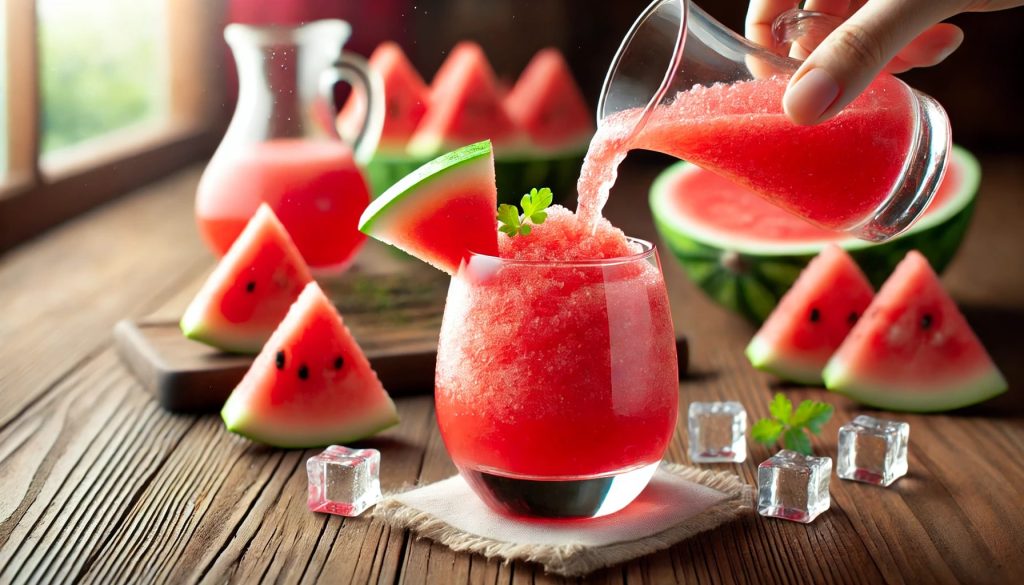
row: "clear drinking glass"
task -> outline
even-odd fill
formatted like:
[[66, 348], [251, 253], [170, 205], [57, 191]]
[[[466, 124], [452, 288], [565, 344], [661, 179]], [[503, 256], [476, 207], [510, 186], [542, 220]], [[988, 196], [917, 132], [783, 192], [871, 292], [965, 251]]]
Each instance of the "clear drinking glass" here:
[[[637, 148], [660, 151], [695, 163], [753, 189], [772, 202], [822, 227], [847, 232], [870, 241], [884, 241], [904, 231], [921, 215], [937, 189], [945, 169], [950, 141], [950, 125], [938, 102], [885, 73], [856, 100], [833, 119], [815, 126], [800, 126], [787, 121], [780, 103], [788, 79], [801, 63], [757, 46], [721, 25], [689, 0], [655, 0], [639, 17], [623, 41], [607, 73], [598, 107], [599, 135], [621, 142], [626, 149]], [[839, 21], [835, 18], [796, 9], [779, 16], [774, 29], [780, 42], [789, 42], [806, 33], [821, 36]]]
[[632, 240], [641, 251], [628, 257], [572, 262], [521, 261], [476, 254], [466, 260], [450, 284], [439, 342], [435, 390], [437, 420], [449, 454], [472, 488], [493, 508], [504, 513], [546, 517], [595, 517], [621, 510], [641, 492], [653, 474], [677, 424], [678, 370], [673, 323], [656, 249], [648, 242]]
[[[294, 27], [229, 24], [223, 32], [237, 64], [239, 80], [238, 102], [226, 133], [200, 180], [196, 200], [196, 218], [201, 233], [212, 251], [223, 255], [261, 203], [267, 203], [281, 220], [307, 262], [319, 274], [338, 273], [349, 264], [366, 237], [357, 230], [358, 217], [369, 201], [369, 191], [357, 163], [366, 163], [375, 150], [381, 132], [384, 111], [382, 82], [361, 57], [341, 50], [351, 34], [351, 27], [342, 20], [321, 20]], [[347, 81], [368, 105], [363, 124], [351, 143], [343, 141], [335, 129], [336, 106], [332, 97], [336, 83]]]

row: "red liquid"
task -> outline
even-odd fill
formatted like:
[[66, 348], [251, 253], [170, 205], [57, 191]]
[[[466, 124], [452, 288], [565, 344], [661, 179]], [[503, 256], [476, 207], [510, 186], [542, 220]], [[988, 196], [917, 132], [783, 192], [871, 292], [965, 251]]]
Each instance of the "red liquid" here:
[[[450, 456], [462, 468], [522, 478], [578, 478], [619, 472], [660, 461], [676, 423], [678, 376], [674, 331], [662, 276], [658, 267], [643, 259], [604, 267], [574, 267], [528, 264], [490, 264], [494, 270], [480, 270], [475, 259], [451, 281], [440, 338], [435, 394], [438, 423]], [[560, 248], [606, 257], [637, 252], [627, 247], [620, 233], [603, 222], [594, 238], [581, 244], [584, 235], [572, 213], [559, 208], [529, 237], [515, 243], [502, 235], [502, 256], [528, 257], [540, 251], [551, 259]]]
[[307, 263], [313, 268], [323, 271], [338, 271], [347, 266], [366, 238], [357, 228], [358, 218], [369, 202], [369, 193], [364, 179], [353, 161], [350, 147], [336, 141], [313, 141], [282, 139], [241, 147], [236, 151], [218, 152], [204, 173], [199, 185], [196, 202], [196, 218], [201, 233], [209, 247], [218, 255], [223, 255], [240, 233], [261, 202], [267, 202], [287, 229]]
[[628, 149], [636, 148], [659, 151], [694, 163], [752, 189], [776, 205], [830, 230], [845, 230], [862, 223], [887, 199], [901, 173], [915, 133], [915, 103], [908, 87], [891, 76], [881, 76], [866, 91], [833, 120], [814, 126], [797, 126], [788, 120], [780, 105], [788, 79], [774, 78], [696, 88], [678, 94], [670, 104], [657, 107], [642, 130], [629, 140], [625, 140], [637, 112], [626, 111], [605, 121], [589, 151], [579, 185], [581, 214], [594, 218], [608, 196], [600, 194], [602, 182], [614, 181], [614, 171], [602, 170], [617, 163]]

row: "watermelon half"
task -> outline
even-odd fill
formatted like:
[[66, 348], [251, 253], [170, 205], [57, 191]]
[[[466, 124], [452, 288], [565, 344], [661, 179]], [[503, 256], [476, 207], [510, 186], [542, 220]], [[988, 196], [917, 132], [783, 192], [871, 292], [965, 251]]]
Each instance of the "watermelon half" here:
[[228, 430], [269, 445], [288, 448], [303, 448], [348, 443], [368, 436], [399, 422], [395, 406], [337, 311], [314, 281], [307, 285], [226, 402], [221, 413]]
[[980, 180], [980, 167], [976, 159], [964, 149], [954, 146], [946, 174], [934, 199], [922, 218], [904, 234], [884, 244], [875, 244], [818, 228], [774, 206], [742, 187], [689, 163], [679, 162], [662, 172], [652, 185], [649, 200], [656, 226], [663, 240], [691, 278], [716, 301], [756, 322], [764, 321], [810, 260], [829, 244], [836, 244], [850, 253], [875, 287], [880, 285], [909, 250], [919, 249], [939, 272], [951, 261], [967, 230]]
[[496, 209], [497, 205], [493, 156], [490, 141], [483, 141], [456, 150], [436, 158], [400, 180], [366, 208], [359, 222], [359, 229], [368, 235], [398, 248], [454, 276], [462, 262], [472, 252], [496, 256], [498, 251]]
[[809, 263], [753, 338], [746, 349], [746, 355], [754, 367], [773, 373], [781, 378], [803, 384], [822, 385], [822, 369], [867, 308], [874, 294], [872, 286], [851, 257], [836, 245], [829, 245]]
[[306, 285], [313, 280], [305, 261], [283, 225], [267, 204], [262, 203], [189, 305], [179, 324], [185, 336], [229, 352], [256, 353], [260, 350]]
[[823, 373], [826, 387], [868, 405], [889, 410], [921, 412], [945, 411], [981, 402], [1007, 390], [1006, 381], [954, 302], [947, 294], [924, 256], [912, 250], [887, 280], [860, 320], [827, 364]]

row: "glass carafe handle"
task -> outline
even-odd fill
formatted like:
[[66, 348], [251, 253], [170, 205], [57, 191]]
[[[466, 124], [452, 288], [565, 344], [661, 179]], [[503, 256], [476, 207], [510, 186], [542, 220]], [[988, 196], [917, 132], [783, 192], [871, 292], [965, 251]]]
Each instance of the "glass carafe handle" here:
[[[352, 92], [362, 92], [366, 106], [362, 125], [352, 141], [353, 155], [356, 162], [364, 166], [369, 163], [377, 147], [383, 127], [385, 111], [383, 83], [379, 75], [369, 68], [366, 59], [344, 50], [338, 60], [328, 69], [322, 73], [320, 81], [320, 92], [326, 103], [334, 104], [333, 94], [334, 88], [339, 82], [345, 82], [352, 86]], [[337, 110], [331, 118], [335, 119]]]
[[773, 23], [772, 28], [773, 37], [778, 46], [791, 45], [798, 40], [803, 39], [807, 41], [804, 47], [809, 51], [815, 47], [844, 21], [840, 18], [825, 13], [794, 8], [786, 11], [778, 16]]

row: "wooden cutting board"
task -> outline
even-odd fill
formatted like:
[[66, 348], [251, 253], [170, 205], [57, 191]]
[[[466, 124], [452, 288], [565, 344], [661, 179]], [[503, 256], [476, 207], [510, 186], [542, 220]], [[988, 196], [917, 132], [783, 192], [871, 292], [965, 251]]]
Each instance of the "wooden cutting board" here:
[[[391, 274], [352, 272], [348, 278], [322, 284], [344, 318], [345, 322], [364, 351], [384, 386], [392, 396], [432, 392], [438, 335], [448, 283], [448, 277], [438, 271], [413, 269]], [[212, 412], [218, 410], [251, 364], [253, 356], [227, 354], [183, 336], [177, 322], [162, 320], [125, 321], [116, 324], [114, 332], [118, 353], [146, 390], [152, 393], [163, 408], [175, 412]], [[677, 341], [680, 375], [685, 375], [688, 362], [688, 346], [685, 338], [679, 337]]]

